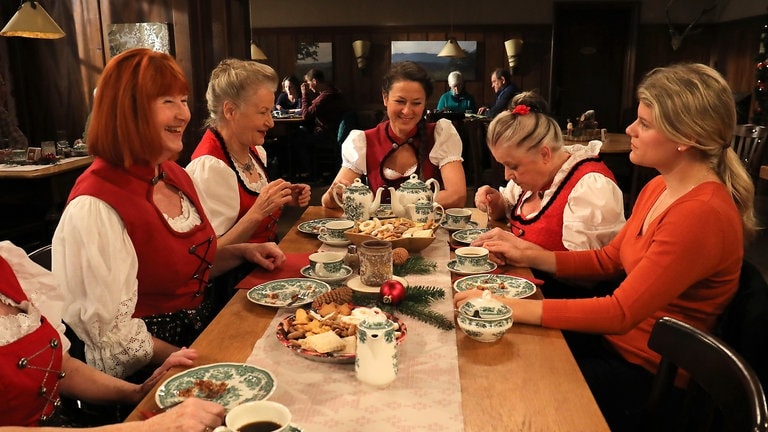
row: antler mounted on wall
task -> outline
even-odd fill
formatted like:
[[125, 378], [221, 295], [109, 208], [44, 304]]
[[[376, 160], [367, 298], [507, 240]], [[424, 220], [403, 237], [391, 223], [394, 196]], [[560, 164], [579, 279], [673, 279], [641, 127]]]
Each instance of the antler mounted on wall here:
[[693, 28], [696, 24], [703, 16], [717, 7], [718, 3], [716, 1], [709, 7], [702, 9], [700, 13], [696, 19], [688, 25], [682, 33], [678, 33], [677, 29], [673, 25], [670, 18], [670, 14], [669, 10], [671, 5], [676, 1], [674, 0], [670, 0], [665, 9], [667, 23], [671, 40], [671, 48], [676, 51], [680, 46], [686, 35], [690, 33]]

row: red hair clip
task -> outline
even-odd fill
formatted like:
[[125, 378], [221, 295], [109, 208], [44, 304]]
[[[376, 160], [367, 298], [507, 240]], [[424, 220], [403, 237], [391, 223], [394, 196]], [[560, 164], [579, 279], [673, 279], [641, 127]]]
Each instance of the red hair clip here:
[[526, 105], [516, 105], [514, 109], [512, 110], [512, 114], [525, 115], [529, 113], [531, 108]]

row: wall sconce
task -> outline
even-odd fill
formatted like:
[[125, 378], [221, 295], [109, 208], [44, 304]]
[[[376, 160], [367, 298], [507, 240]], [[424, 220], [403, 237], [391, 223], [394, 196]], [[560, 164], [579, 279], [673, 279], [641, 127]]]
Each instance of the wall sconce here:
[[522, 51], [523, 39], [511, 39], [504, 42], [510, 69], [513, 71], [517, 64], [517, 58]]
[[358, 69], [365, 69], [367, 65], [367, 58], [369, 55], [371, 43], [369, 41], [361, 40], [357, 40], [352, 43], [353, 50], [357, 63]]
[[251, 41], [250, 45], [251, 59], [254, 60], [267, 60], [267, 56], [264, 53], [255, 43], [256, 42]]
[[43, 39], [58, 39], [64, 37], [65, 33], [55, 22], [39, 3], [35, 1], [28, 1], [22, 3], [18, 10], [6, 25], [0, 32], [1, 36], [12, 36]]
[[449, 37], [448, 41], [437, 55], [439, 57], [447, 57], [462, 58], [466, 55], [463, 49], [459, 45], [457, 41], [454, 37]]

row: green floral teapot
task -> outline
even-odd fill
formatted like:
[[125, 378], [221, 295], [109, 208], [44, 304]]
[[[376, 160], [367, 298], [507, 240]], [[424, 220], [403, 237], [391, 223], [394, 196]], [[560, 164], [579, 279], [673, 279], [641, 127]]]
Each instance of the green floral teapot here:
[[393, 187], [389, 187], [391, 198], [392, 211], [396, 216], [408, 218], [408, 206], [419, 201], [425, 201], [431, 204], [436, 199], [440, 187], [438, 181], [433, 178], [428, 179], [426, 182], [420, 180], [416, 174], [412, 174], [409, 179], [402, 183], [396, 191]]
[[380, 205], [382, 188], [378, 189], [375, 196], [367, 185], [363, 184], [359, 178], [356, 178], [350, 186], [346, 186], [342, 184], [337, 184], [333, 187], [342, 191], [342, 198], [340, 202], [338, 194], [334, 193], [333, 197], [336, 202], [344, 211], [346, 218], [357, 221], [364, 221], [370, 219], [371, 215], [377, 211]]

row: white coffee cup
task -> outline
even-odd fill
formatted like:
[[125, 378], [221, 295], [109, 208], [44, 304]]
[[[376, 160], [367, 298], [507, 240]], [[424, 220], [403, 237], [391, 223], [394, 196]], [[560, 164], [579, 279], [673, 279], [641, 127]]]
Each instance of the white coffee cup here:
[[354, 227], [355, 222], [351, 220], [340, 220], [338, 221], [333, 221], [327, 222], [324, 226], [320, 227], [318, 231], [321, 235], [325, 234], [329, 240], [340, 240], [338, 241], [346, 240], [345, 231], [346, 231]]
[[488, 269], [488, 258], [489, 252], [487, 249], [480, 247], [462, 247], [455, 250], [457, 267], [459, 270], [466, 271], [482, 271]]
[[289, 429], [292, 416], [288, 408], [279, 403], [271, 401], [255, 401], [244, 403], [232, 408], [226, 416], [225, 421], [225, 426], [216, 427], [213, 432], [235, 432], [248, 430], [246, 426], [256, 423], [262, 422], [275, 424], [271, 432], [284, 432]]
[[318, 277], [335, 277], [341, 275], [345, 253], [327, 252], [317, 252], [309, 255], [310, 265], [312, 270]]
[[444, 214], [443, 220], [445, 221], [445, 225], [452, 228], [463, 228], [467, 226], [471, 219], [472, 211], [468, 209], [464, 208], [452, 208], [446, 210]]

